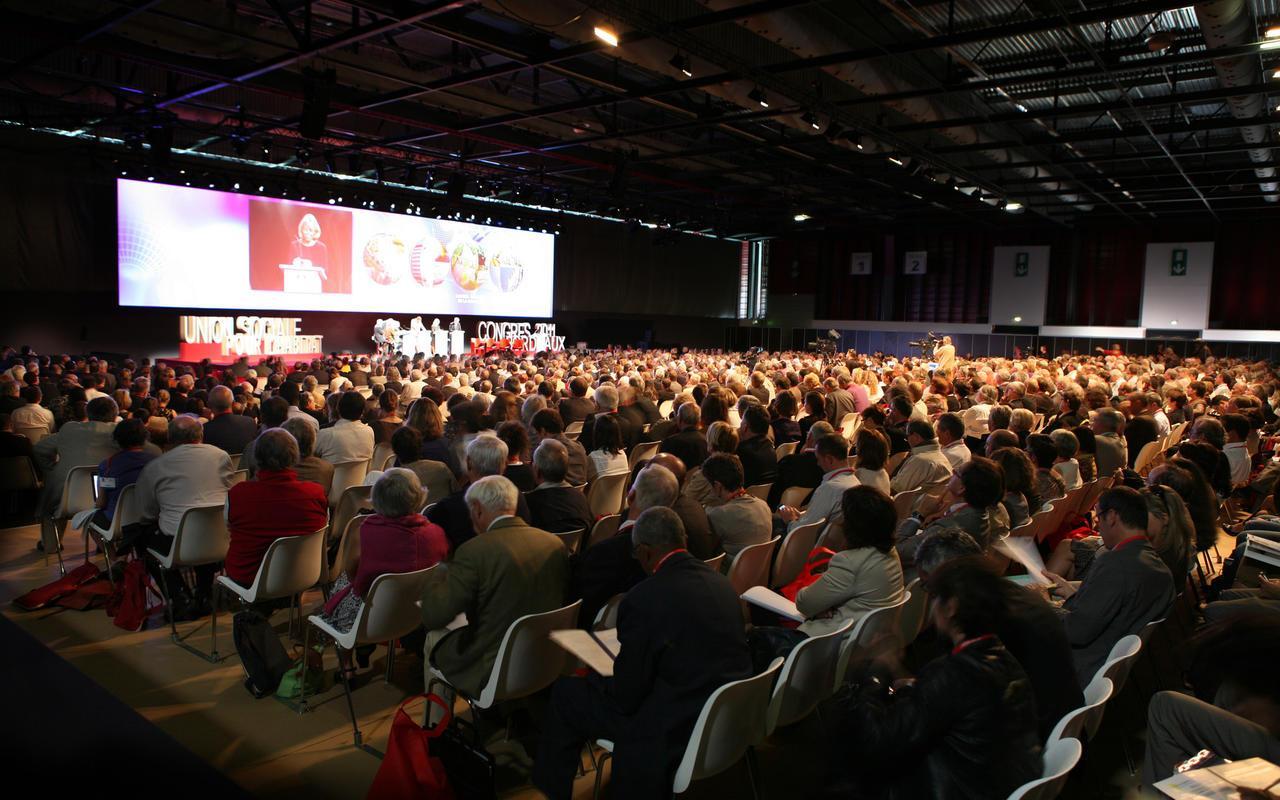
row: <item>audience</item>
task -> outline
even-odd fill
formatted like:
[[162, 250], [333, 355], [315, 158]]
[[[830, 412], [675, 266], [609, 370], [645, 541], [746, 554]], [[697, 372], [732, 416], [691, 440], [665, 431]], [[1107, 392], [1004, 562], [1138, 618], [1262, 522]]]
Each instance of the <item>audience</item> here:
[[711, 456], [703, 463], [702, 472], [718, 502], [706, 508], [706, 515], [712, 531], [729, 557], [735, 557], [744, 547], [769, 541], [773, 535], [772, 515], [767, 504], [762, 500], [749, 494], [744, 487], [743, 467], [737, 456], [718, 453]]
[[815, 453], [816, 463], [823, 473], [821, 482], [815, 489], [803, 511], [791, 506], [780, 506], [775, 516], [775, 529], [782, 528], [789, 532], [799, 527], [823, 520], [833, 521], [840, 509], [844, 491], [860, 484], [848, 464], [848, 448], [845, 439], [837, 434], [830, 434], [816, 441]]
[[584, 492], [571, 486], [565, 479], [569, 461], [568, 450], [556, 439], [545, 439], [535, 449], [533, 459], [533, 473], [536, 487], [525, 496], [531, 515], [529, 522], [535, 527], [554, 533], [576, 530], [584, 530], [584, 539], [591, 531], [594, 519]]
[[295, 417], [284, 421], [279, 427], [293, 436], [299, 451], [298, 461], [293, 468], [299, 480], [319, 484], [327, 497], [331, 489], [334, 471], [333, 465], [313, 454], [316, 432], [306, 421]]
[[210, 391], [207, 405], [213, 416], [204, 425], [205, 443], [219, 448], [231, 455], [241, 454], [248, 443], [254, 440], [257, 434], [257, 428], [252, 418], [232, 411], [234, 397], [231, 390], [225, 386], [217, 386]]
[[911, 448], [910, 454], [892, 477], [890, 491], [894, 494], [934, 486], [947, 482], [952, 472], [951, 462], [944, 456], [936, 439], [933, 427], [928, 421], [912, 420], [907, 424], [907, 438]]
[[[467, 487], [434, 501], [426, 513], [430, 521], [442, 527], [449, 539], [451, 551], [455, 551], [464, 543], [481, 531], [473, 526], [474, 517], [466, 497]], [[473, 438], [467, 446], [464, 459], [465, 475], [469, 484], [473, 484], [485, 477], [503, 475], [508, 460], [507, 445], [496, 436], [485, 435]], [[515, 513], [522, 519], [531, 518], [524, 496], [517, 490]]]
[[361, 421], [364, 411], [364, 401], [362, 396], [353, 390], [329, 396], [338, 398], [337, 409], [338, 418], [333, 425], [320, 430], [315, 449], [317, 456], [335, 465], [356, 461], [367, 461], [372, 458], [375, 444], [373, 429]]
[[98, 493], [95, 504], [98, 509], [92, 522], [104, 530], [111, 526], [120, 496], [120, 492], [127, 487], [135, 484], [144, 467], [158, 455], [145, 449], [149, 439], [147, 428], [141, 420], [130, 419], [117, 423], [111, 435], [119, 450], [97, 465]]
[[855, 435], [857, 458], [857, 466], [854, 473], [860, 484], [876, 488], [886, 495], [891, 493], [891, 482], [886, 467], [889, 451], [888, 440], [878, 431], [863, 427]]

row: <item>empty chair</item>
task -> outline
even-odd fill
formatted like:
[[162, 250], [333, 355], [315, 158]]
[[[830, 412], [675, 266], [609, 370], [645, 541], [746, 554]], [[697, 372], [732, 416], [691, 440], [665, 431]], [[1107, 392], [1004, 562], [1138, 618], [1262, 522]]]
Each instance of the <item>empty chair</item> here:
[[571, 555], [576, 552], [582, 538], [586, 530], [580, 528], [571, 531], [561, 532], [552, 532], [565, 546], [567, 551]]
[[629, 456], [628, 461], [629, 467], [633, 468], [639, 463], [649, 459], [658, 453], [661, 442], [643, 442], [636, 445], [632, 450]]
[[859, 619], [851, 632], [845, 637], [836, 663], [834, 688], [838, 689], [844, 681], [844, 676], [851, 658], [856, 650], [868, 648], [881, 633], [894, 633], [898, 630], [899, 620], [902, 610], [911, 599], [909, 592], [903, 600], [894, 605], [875, 609]]
[[629, 477], [628, 472], [599, 476], [590, 485], [587, 495], [588, 502], [591, 512], [596, 518], [620, 513], [625, 498], [626, 482]]
[[[95, 494], [93, 478], [96, 473], [96, 466], [80, 466], [71, 468], [65, 476], [63, 492], [58, 505], [51, 516], [52, 523], [49, 528], [55, 538], [54, 542], [44, 541], [46, 555], [52, 549], [57, 555], [60, 572], [65, 575], [65, 566], [62, 555], [62, 544], [63, 532], [70, 519], [80, 512], [93, 508], [95, 504]], [[42, 525], [42, 534], [46, 528]]]
[[778, 545], [780, 538], [775, 536], [771, 541], [744, 547], [733, 560], [728, 571], [728, 578], [736, 594], [740, 595], [753, 586], [767, 586], [770, 566], [774, 550]]
[[[362, 644], [390, 642], [392, 646], [389, 659], [394, 651], [394, 640], [410, 633], [421, 625], [421, 612], [419, 604], [424, 585], [433, 567], [407, 573], [391, 573], [378, 576], [373, 582], [350, 630], [341, 632], [332, 627], [322, 615], [312, 615], [307, 619], [310, 624], [333, 640], [335, 647], [349, 651]], [[351, 686], [344, 679], [344, 687], [353, 730], [354, 744], [361, 747], [363, 737], [358, 726], [351, 697]], [[310, 627], [308, 627], [304, 653], [309, 650]], [[301, 685], [305, 686], [305, 671]]]
[[[549, 638], [550, 631], [575, 628], [581, 604], [580, 600], [567, 606], [538, 614], [525, 615], [513, 621], [504, 635], [488, 679], [476, 697], [469, 697], [459, 692], [474, 708], [488, 709], [499, 702], [527, 697], [551, 685], [564, 671], [571, 655]], [[444, 675], [432, 666], [432, 683], [439, 682], [449, 684]]]
[[800, 526], [791, 531], [783, 538], [775, 565], [771, 583], [774, 588], [785, 586], [796, 578], [804, 567], [810, 553], [816, 545], [817, 540], [827, 521], [823, 518], [811, 524]]
[[772, 487], [772, 482], [768, 483], [757, 484], [745, 487], [745, 491], [750, 495], [766, 502]]
[[1102, 717], [1105, 705], [1115, 693], [1112, 682], [1104, 676], [1096, 676], [1084, 690], [1085, 704], [1065, 714], [1059, 721], [1046, 739], [1046, 746], [1050, 746], [1059, 739], [1070, 738], [1091, 740], [1095, 734]]
[[1081, 743], [1072, 737], [1051, 742], [1043, 754], [1043, 776], [1025, 784], [1010, 794], [1008, 800], [1053, 800], [1060, 792], [1070, 772], [1079, 763], [1082, 752]]
[[581, 549], [585, 550], [603, 541], [607, 540], [616, 534], [622, 521], [621, 515], [613, 514], [599, 518], [593, 527], [587, 542]]
[[331, 507], [337, 506], [342, 495], [348, 488], [362, 484], [369, 470], [369, 460], [340, 462], [334, 465], [334, 472], [329, 494], [329, 502]]
[[825, 634], [811, 637], [799, 643], [787, 656], [770, 700], [767, 729], [771, 733], [775, 728], [788, 726], [802, 720], [820, 703], [832, 695], [838, 654], [844, 637], [853, 625], [852, 619], [838, 629]]
[[[147, 554], [164, 570], [213, 564], [224, 561], [229, 547], [230, 537], [224, 516], [224, 505], [212, 505], [186, 509], [182, 515], [170, 549], [166, 555], [148, 547]], [[178, 637], [176, 623], [170, 613], [171, 635], [172, 641], [192, 653], [215, 663], [221, 659], [215, 648], [209, 655], [196, 650]], [[170, 599], [167, 594], [166, 581], [158, 582], [167, 607], [172, 608]], [[213, 635], [216, 646], [216, 616], [213, 621]]]
[[[763, 741], [767, 733], [767, 721], [770, 697], [774, 681], [783, 664], [782, 658], [773, 661], [765, 671], [756, 676], [726, 684], [713, 692], [702, 708], [673, 779], [673, 794], [684, 793], [693, 781], [713, 776], [730, 768], [747, 755], [748, 773], [754, 793], [756, 782], [753, 747]], [[599, 739], [596, 744], [607, 752], [598, 766], [595, 792], [598, 797], [604, 761], [613, 750], [613, 742]]]
[[[277, 539], [269, 545], [252, 584], [246, 588], [225, 575], [218, 576], [215, 585], [215, 594], [212, 610], [213, 652], [217, 652], [216, 625], [218, 606], [216, 594], [219, 587], [228, 590], [245, 604], [288, 597], [293, 598], [321, 582], [325, 575], [325, 532], [327, 528], [323, 528], [309, 535], [290, 536]], [[290, 623], [292, 627], [292, 601]]]

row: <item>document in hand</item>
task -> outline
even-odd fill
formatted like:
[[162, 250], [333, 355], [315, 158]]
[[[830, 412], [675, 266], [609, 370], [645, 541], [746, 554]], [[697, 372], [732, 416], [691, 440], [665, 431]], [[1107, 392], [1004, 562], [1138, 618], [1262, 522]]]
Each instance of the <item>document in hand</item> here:
[[1234, 800], [1239, 797], [1238, 787], [1266, 793], [1280, 781], [1280, 768], [1262, 758], [1250, 758], [1180, 773], [1155, 783], [1154, 787], [1175, 800]]
[[1009, 536], [995, 543], [995, 548], [1005, 555], [1021, 564], [1026, 568], [1030, 581], [1034, 585], [1050, 585], [1050, 581], [1042, 575], [1045, 565], [1033, 538]]
[[798, 622], [804, 622], [807, 618], [800, 613], [794, 602], [789, 600], [781, 594], [762, 586], [756, 586], [749, 589], [741, 595], [741, 598], [752, 604], [773, 612], [788, 619]]
[[602, 676], [609, 677], [613, 675], [614, 662], [620, 651], [616, 628], [595, 632], [586, 631], [578, 629], [564, 629], [550, 632], [549, 636], [557, 644], [585, 663], [590, 668]]

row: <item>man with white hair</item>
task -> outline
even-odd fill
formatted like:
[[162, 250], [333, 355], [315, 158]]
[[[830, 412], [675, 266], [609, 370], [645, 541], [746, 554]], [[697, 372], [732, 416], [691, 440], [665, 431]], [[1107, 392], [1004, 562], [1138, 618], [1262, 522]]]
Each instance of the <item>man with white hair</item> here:
[[616, 594], [625, 592], [645, 577], [644, 573], [632, 553], [629, 530], [645, 510], [656, 507], [672, 507], [679, 494], [679, 483], [674, 474], [663, 466], [651, 464], [641, 470], [633, 483], [627, 498], [627, 517], [619, 527], [616, 535], [605, 541], [596, 543], [574, 559], [570, 592], [571, 599], [582, 599], [583, 603], [579, 617], [580, 626], [589, 628], [599, 610]]
[[595, 420], [599, 415], [613, 415], [621, 434], [624, 451], [629, 453], [639, 440], [641, 429], [625, 416], [619, 414], [619, 391], [614, 385], [606, 383], [597, 388], [594, 397], [597, 411], [586, 418], [583, 423], [583, 428], [578, 440], [588, 454], [595, 450], [593, 439], [593, 431]]
[[[465, 498], [466, 487], [433, 504], [427, 514], [429, 520], [443, 528], [449, 540], [451, 551], [455, 551], [482, 530], [474, 527]], [[505, 442], [493, 435], [480, 435], [471, 440], [466, 447], [464, 459], [464, 469], [469, 483], [475, 483], [485, 477], [503, 475], [508, 459], [508, 448]], [[515, 513], [523, 520], [531, 520], [532, 516], [523, 494], [518, 494]]]
[[257, 434], [257, 424], [248, 416], [233, 413], [234, 395], [227, 386], [217, 386], [210, 391], [207, 404], [213, 416], [204, 426], [204, 442], [221, 449], [231, 455], [242, 454], [246, 444], [254, 440]]
[[530, 522], [541, 529], [553, 532], [563, 532], [584, 528], [584, 537], [590, 530], [594, 521], [594, 516], [583, 492], [571, 486], [566, 479], [569, 463], [568, 449], [558, 440], [547, 438], [540, 442], [533, 454], [533, 472], [538, 485], [526, 495], [531, 515]]
[[[449, 686], [471, 697], [477, 696], [490, 673], [501, 642], [511, 623], [521, 616], [550, 611], [563, 605], [569, 574], [568, 554], [556, 536], [528, 525], [516, 515], [519, 492], [509, 480], [499, 475], [489, 475], [474, 481], [465, 492], [465, 504], [476, 535], [457, 548], [451, 560], [433, 571], [424, 587], [421, 604], [423, 622], [428, 632], [425, 648], [426, 680], [430, 691], [434, 670], [440, 673]], [[444, 628], [464, 612], [468, 623], [452, 632]]]

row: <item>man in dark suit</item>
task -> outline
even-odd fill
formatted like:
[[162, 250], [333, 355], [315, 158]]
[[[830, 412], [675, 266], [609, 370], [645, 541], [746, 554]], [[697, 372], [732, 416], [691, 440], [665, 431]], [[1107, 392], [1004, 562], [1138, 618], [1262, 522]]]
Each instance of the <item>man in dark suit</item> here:
[[564, 424], [567, 425], [573, 422], [584, 420], [595, 411], [594, 403], [586, 396], [589, 385], [586, 379], [580, 376], [572, 379], [569, 383], [570, 397], [560, 400], [558, 410]]
[[669, 796], [672, 776], [697, 716], [708, 697], [723, 684], [750, 676], [751, 666], [738, 597], [726, 579], [685, 552], [685, 536], [678, 518], [670, 509], [654, 508], [642, 515], [631, 534], [637, 558], [648, 577], [628, 593], [619, 608], [619, 652], [612, 677], [564, 678], [555, 684], [546, 716], [532, 783], [553, 800], [571, 798], [574, 776], [583, 743], [605, 737], [616, 743], [611, 792], [616, 798], [648, 798]]
[[568, 438], [563, 434], [563, 424], [558, 413], [551, 409], [543, 409], [535, 414], [530, 424], [533, 431], [532, 443], [535, 449], [542, 440], [550, 438], [560, 442], [566, 449], [570, 460], [565, 478], [571, 485], [580, 486], [587, 483], [588, 475], [586, 451], [579, 442]]
[[1158, 425], [1152, 415], [1153, 411], [1149, 406], [1146, 394], [1141, 392], [1133, 392], [1127, 398], [1129, 417], [1125, 424], [1123, 433], [1127, 448], [1127, 466], [1132, 469], [1144, 445], [1159, 439]]
[[[852, 395], [834, 378], [827, 378], [822, 385], [826, 393], [825, 403], [826, 419], [834, 427], [838, 429], [845, 415], [856, 412], [856, 404]], [[845, 374], [839, 380], [844, 382], [844, 386], [848, 386], [848, 378]]]
[[705, 434], [699, 429], [700, 409], [696, 403], [686, 402], [679, 407], [676, 418], [677, 433], [672, 434], [663, 439], [659, 449], [662, 453], [671, 453], [681, 460], [689, 471], [700, 466], [708, 455], [708, 446]]
[[637, 442], [642, 437], [645, 426], [650, 424], [645, 412], [637, 403], [636, 392], [634, 388], [626, 383], [622, 383], [618, 388], [619, 402], [618, 413], [620, 417], [625, 418], [637, 432]]
[[209, 393], [208, 406], [214, 416], [204, 425], [204, 443], [218, 447], [231, 455], [241, 454], [247, 444], [257, 438], [258, 426], [251, 417], [231, 413], [234, 397], [232, 391], [224, 386], [217, 386]]
[[537, 487], [525, 495], [531, 515], [530, 524], [543, 530], [554, 532], [565, 532], [584, 528], [584, 538], [590, 532], [594, 519], [584, 493], [570, 485], [565, 479], [569, 461], [568, 452], [564, 445], [554, 439], [544, 439], [533, 452], [533, 472]]
[[783, 492], [792, 487], [816, 488], [822, 481], [824, 472], [817, 462], [815, 450], [819, 440], [834, 433], [834, 428], [826, 421], [818, 421], [811, 426], [803, 448], [777, 461], [777, 473], [767, 501], [771, 509], [775, 509], [780, 505]]
[[[430, 506], [427, 516], [430, 521], [442, 527], [450, 543], [451, 554], [476, 535], [466, 497], [467, 487], [486, 476], [502, 475], [506, 467], [508, 450], [506, 443], [495, 436], [478, 436], [468, 443], [465, 453], [465, 466], [469, 485], [451, 494]], [[524, 495], [517, 492], [516, 514], [523, 520], [530, 520], [532, 516]]]
[[648, 463], [664, 466], [675, 476], [680, 490], [672, 506], [684, 526], [689, 552], [696, 558], [703, 560], [711, 558], [722, 552], [720, 540], [712, 530], [704, 508], [690, 495], [684, 494], [683, 489], [688, 473], [682, 461], [672, 453], [658, 453]]
[[744, 476], [744, 486], [749, 487], [754, 485], [773, 482], [777, 475], [777, 462], [776, 455], [772, 442], [768, 439], [769, 423], [768, 415], [762, 406], [751, 405], [742, 412], [742, 419], [739, 431], [739, 443], [736, 453], [742, 464]]
[[1122, 486], [1107, 491], [1100, 497], [1097, 507], [1100, 534], [1107, 549], [1096, 556], [1078, 589], [1061, 577], [1047, 571], [1044, 575], [1054, 582], [1053, 592], [1067, 600], [1061, 609], [1080, 686], [1086, 686], [1106, 659], [1115, 643], [1128, 634], [1137, 634], [1150, 622], [1164, 616], [1174, 598], [1174, 583], [1169, 571], [1147, 538], [1148, 512], [1145, 498], [1134, 489]]
[[586, 418], [583, 422], [583, 429], [578, 440], [586, 452], [590, 453], [595, 449], [594, 444], [593, 428], [595, 419], [598, 415], [609, 414], [614, 416], [620, 430], [624, 451], [629, 453], [639, 441], [643, 429], [628, 418], [618, 413], [619, 403], [619, 392], [616, 386], [606, 384], [599, 387], [594, 394], [597, 411]]

